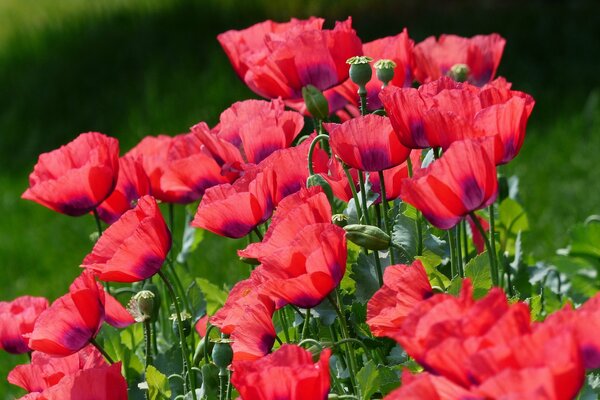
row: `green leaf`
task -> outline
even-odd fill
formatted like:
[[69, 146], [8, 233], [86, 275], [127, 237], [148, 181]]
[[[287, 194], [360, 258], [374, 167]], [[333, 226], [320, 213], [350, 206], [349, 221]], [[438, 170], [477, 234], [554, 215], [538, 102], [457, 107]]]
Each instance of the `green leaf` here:
[[380, 288], [374, 257], [376, 253], [372, 253], [367, 256], [363, 253], [360, 253], [355, 264], [353, 264], [350, 278], [356, 282], [355, 296], [358, 301], [364, 304], [368, 302], [376, 291]]
[[321, 321], [323, 325], [327, 326], [331, 326], [335, 321], [337, 314], [331, 302], [327, 301], [323, 301], [318, 305], [311, 309], [311, 315], [313, 315]]
[[452, 295], [454, 296], [458, 296], [462, 287], [463, 279], [457, 276], [452, 279], [452, 280], [447, 288], [447, 293]]
[[379, 392], [384, 396], [400, 386], [400, 380], [398, 370], [388, 366], [384, 365], [378, 365], [379, 379]]
[[529, 304], [531, 316], [532, 320], [537, 321], [541, 321], [543, 320], [542, 311], [542, 307], [541, 296], [537, 295], [527, 299], [527, 303]]
[[441, 264], [441, 258], [433, 253], [426, 251], [422, 256], [418, 256], [414, 258], [421, 261], [424, 267], [428, 277], [430, 281], [433, 286], [438, 286], [445, 290], [450, 284], [450, 279], [436, 268]]
[[207, 280], [202, 278], [196, 278], [195, 281], [198, 286], [202, 291], [204, 295], [206, 302], [207, 313], [212, 316], [219, 308], [223, 306], [229, 294]]
[[486, 295], [492, 286], [492, 280], [489, 259], [487, 252], [483, 252], [468, 262], [464, 269], [466, 277], [470, 278], [474, 289], [474, 297], [477, 299]]
[[187, 288], [186, 293], [191, 310], [187, 310], [192, 314], [192, 320], [194, 323], [206, 313], [207, 304], [202, 291], [194, 280], [191, 285]]
[[588, 256], [596, 258], [600, 258], [600, 223], [594, 222], [586, 224], [579, 224], [574, 227], [573, 228], [570, 235], [571, 239], [569, 254], [573, 255]]
[[198, 229], [191, 226], [190, 222], [193, 217], [193, 214], [187, 214], [186, 217], [185, 230], [184, 228], [182, 248], [178, 255], [176, 259], [178, 263], [182, 264], [186, 262], [189, 256], [193, 253], [204, 238], [206, 232], [202, 229]]
[[153, 366], [149, 365], [146, 370], [146, 381], [148, 385], [149, 397], [152, 400], [169, 399], [171, 395], [171, 391], [167, 377], [159, 371]]
[[499, 222], [507, 234], [514, 236], [516, 236], [519, 231], [527, 231], [529, 227], [527, 215], [521, 205], [516, 201], [511, 198], [505, 198], [499, 206]]
[[379, 390], [379, 386], [380, 382], [378, 368], [372, 360], [369, 360], [357, 374], [357, 380], [362, 390], [362, 400], [367, 400], [371, 399], [371, 396]]
[[394, 222], [392, 233], [392, 243], [395, 247], [399, 248], [406, 257], [408, 262], [411, 262], [415, 257], [417, 253], [417, 237], [416, 224], [415, 220], [403, 214], [398, 214]]

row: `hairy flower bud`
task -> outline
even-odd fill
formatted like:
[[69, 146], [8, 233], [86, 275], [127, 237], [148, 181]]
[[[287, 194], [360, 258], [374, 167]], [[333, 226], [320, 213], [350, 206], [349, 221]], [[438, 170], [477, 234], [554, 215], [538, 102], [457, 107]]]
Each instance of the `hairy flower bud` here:
[[302, 95], [306, 106], [310, 114], [315, 118], [319, 119], [324, 120], [328, 117], [329, 113], [329, 105], [327, 100], [323, 94], [319, 89], [312, 85], [307, 85], [302, 88]]
[[357, 245], [364, 247], [370, 250], [384, 250], [390, 247], [390, 236], [379, 228], [371, 225], [350, 224], [345, 226], [344, 229], [346, 232], [346, 238]]

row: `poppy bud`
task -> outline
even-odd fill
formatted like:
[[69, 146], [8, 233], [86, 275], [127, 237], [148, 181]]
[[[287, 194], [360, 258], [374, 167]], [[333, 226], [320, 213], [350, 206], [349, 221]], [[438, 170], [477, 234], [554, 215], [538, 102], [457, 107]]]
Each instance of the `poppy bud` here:
[[356, 244], [370, 250], [384, 250], [390, 247], [390, 236], [379, 228], [371, 225], [350, 224], [344, 227], [347, 239]]
[[352, 82], [359, 86], [359, 95], [366, 95], [367, 91], [365, 86], [370, 80], [372, 76], [372, 70], [369, 64], [373, 59], [367, 56], [356, 56], [348, 59], [346, 63], [350, 65], [349, 74], [350, 78]]
[[332, 216], [332, 223], [343, 228], [344, 227], [348, 224], [348, 216], [344, 214], [336, 214]]
[[458, 82], [463, 82], [467, 81], [470, 71], [469, 67], [465, 64], [456, 64], [452, 66], [448, 72], [448, 76], [454, 80]]
[[395, 62], [391, 60], [387, 59], [380, 59], [373, 65], [376, 70], [376, 75], [379, 80], [383, 83], [382, 88], [387, 86], [394, 76], [394, 70], [397, 66]]
[[[192, 317], [189, 313], [185, 311], [181, 313], [182, 326], [183, 334], [186, 338], [190, 334], [192, 330], [191, 327], [191, 321]], [[170, 318], [173, 322], [172, 323], [172, 328], [175, 335], [177, 338], [178, 333], [177, 326], [178, 323], [176, 314], [172, 314]]]
[[310, 114], [315, 118], [323, 120], [327, 118], [329, 114], [329, 105], [327, 100], [323, 94], [319, 89], [312, 85], [307, 85], [302, 88], [302, 95], [306, 106]]

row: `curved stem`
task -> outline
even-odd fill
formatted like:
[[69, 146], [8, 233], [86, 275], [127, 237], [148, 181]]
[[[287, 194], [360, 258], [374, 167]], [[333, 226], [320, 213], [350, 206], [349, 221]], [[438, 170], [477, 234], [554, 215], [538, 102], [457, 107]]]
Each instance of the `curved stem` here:
[[316, 147], [319, 141], [324, 140], [328, 140], [330, 136], [323, 134], [318, 134], [312, 141], [309, 148], [308, 155], [308, 165], [309, 175], [315, 175], [312, 161], [313, 159], [313, 154]]
[[298, 346], [301, 346], [308, 343], [315, 345], [321, 350], [323, 349], [323, 345], [318, 341], [314, 339], [310, 338], [305, 338], [307, 339], [304, 339], [298, 343]]
[[96, 338], [91, 338], [90, 341], [91, 344], [99, 350], [99, 351], [110, 364], [114, 364], [114, 361], [110, 356], [104, 349], [95, 339]]
[[496, 267], [494, 263], [494, 258], [492, 253], [492, 249], [490, 243], [485, 231], [481, 225], [474, 212], [469, 213], [469, 214], [484, 240], [490, 262], [490, 266], [492, 278], [492, 282], [494, 286], [498, 286], [498, 275]]
[[[388, 219], [389, 215], [389, 208], [386, 191], [385, 185], [385, 181], [383, 171], [378, 171], [379, 178], [380, 182], [381, 195], [382, 199], [381, 202], [383, 206], [383, 217], [384, 227], [387, 233], [391, 238], [392, 234], [390, 224]], [[390, 261], [393, 266], [395, 263], [395, 258], [393, 250], [390, 247]]]
[[264, 241], [263, 240], [263, 236], [259, 229], [257, 228], [259, 227], [255, 227], [254, 226], [253, 231], [257, 236], [260, 242]]
[[179, 337], [180, 345], [182, 352], [183, 369], [184, 377], [187, 373], [193, 400], [197, 400], [195, 389], [195, 375], [189, 367], [189, 353], [183, 329], [181, 314], [181, 308], [173, 286], [164, 273], [159, 269], [158, 274], [164, 282], [167, 288], [175, 307]]

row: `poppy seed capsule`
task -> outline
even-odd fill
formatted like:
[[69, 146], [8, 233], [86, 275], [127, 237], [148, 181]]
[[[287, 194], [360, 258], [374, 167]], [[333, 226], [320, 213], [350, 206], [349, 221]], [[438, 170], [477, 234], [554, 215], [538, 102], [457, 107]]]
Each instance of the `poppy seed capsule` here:
[[448, 76], [454, 80], [458, 82], [463, 82], [467, 81], [470, 71], [469, 67], [465, 64], [456, 64], [452, 66], [448, 72]]
[[348, 216], [344, 214], [334, 214], [332, 217], [332, 223], [343, 228], [343, 227], [347, 226], [348, 222]]
[[309, 85], [302, 87], [302, 93], [303, 99], [308, 110], [311, 115], [315, 118], [323, 120], [327, 118], [329, 114], [329, 105], [327, 100], [323, 94], [319, 89], [314, 86], [309, 84]]
[[393, 78], [394, 76], [394, 69], [396, 68], [396, 64], [394, 61], [387, 59], [380, 59], [373, 65], [376, 71], [376, 75], [378, 79], [383, 83], [382, 87], [386, 87]]
[[221, 339], [215, 343], [212, 352], [212, 357], [214, 364], [222, 370], [227, 368], [231, 363], [233, 359], [233, 351], [229, 339]]
[[372, 70], [369, 64], [373, 59], [367, 56], [356, 56], [349, 58], [345, 63], [350, 64], [349, 75], [352, 82], [359, 86], [359, 95], [361, 90], [364, 90], [366, 95], [366, 90], [365, 86], [370, 80], [372, 76]]
[[384, 250], [390, 247], [390, 236], [386, 233], [377, 227], [369, 225], [351, 224], [345, 226], [344, 229], [346, 232], [346, 238], [356, 244], [370, 250]]

